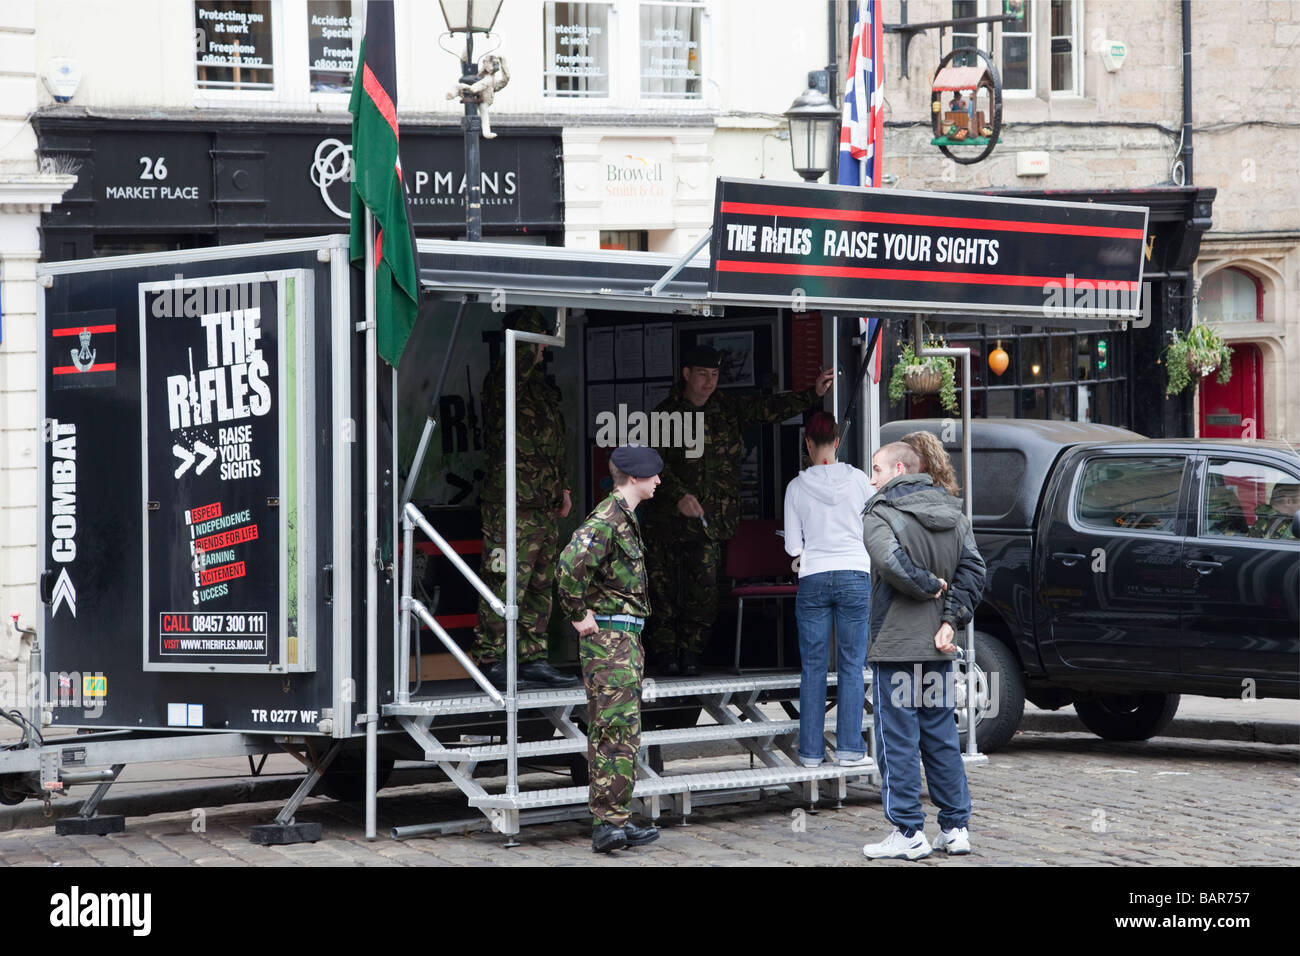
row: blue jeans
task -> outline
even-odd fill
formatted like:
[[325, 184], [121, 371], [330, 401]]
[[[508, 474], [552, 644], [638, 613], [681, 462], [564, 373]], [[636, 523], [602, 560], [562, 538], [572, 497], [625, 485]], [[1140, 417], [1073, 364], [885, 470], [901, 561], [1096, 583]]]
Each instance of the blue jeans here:
[[939, 808], [938, 821], [942, 829], [967, 826], [971, 812], [971, 799], [960, 751], [954, 708], [953, 664], [949, 661], [928, 661], [911, 664], [894, 662], [873, 664], [873, 708], [877, 746], [876, 759], [881, 772], [882, 801], [887, 819], [902, 831], [922, 830], [925, 818], [920, 799], [922, 764], [932, 801]]
[[862, 732], [864, 689], [863, 667], [867, 646], [871, 579], [866, 571], [838, 570], [800, 577], [796, 605], [796, 611], [802, 667], [800, 691], [800, 724], [798, 752], [801, 759], [818, 760], [825, 756], [824, 730], [827, 693], [827, 667], [833, 612], [836, 628], [838, 688], [837, 696], [836, 755], [839, 759], [861, 758], [866, 752]]

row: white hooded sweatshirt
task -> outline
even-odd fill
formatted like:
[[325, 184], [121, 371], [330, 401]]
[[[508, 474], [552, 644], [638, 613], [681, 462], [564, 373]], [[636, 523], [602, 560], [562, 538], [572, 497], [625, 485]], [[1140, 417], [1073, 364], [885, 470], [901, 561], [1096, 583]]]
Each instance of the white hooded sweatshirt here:
[[802, 556], [799, 577], [836, 570], [853, 570], [870, 571], [870, 561], [864, 544], [862, 514], [867, 501], [875, 493], [865, 472], [848, 464], [838, 463], [810, 466], [789, 483], [786, 490], [784, 508], [784, 547], [789, 555]]

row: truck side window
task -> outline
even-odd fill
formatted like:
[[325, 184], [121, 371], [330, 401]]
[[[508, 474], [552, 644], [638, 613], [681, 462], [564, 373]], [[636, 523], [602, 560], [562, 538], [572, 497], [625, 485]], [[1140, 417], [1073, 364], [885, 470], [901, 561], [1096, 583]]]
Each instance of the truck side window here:
[[1086, 463], [1076, 502], [1076, 516], [1086, 526], [1108, 531], [1118, 528], [1149, 531], [1171, 535], [1175, 533], [1180, 490], [1185, 460], [1180, 457], [1146, 458], [1106, 458], [1095, 458]]
[[1292, 538], [1291, 518], [1300, 506], [1300, 480], [1278, 469], [1255, 462], [1218, 458], [1210, 460], [1202, 492], [1198, 528], [1201, 536], [1244, 536], [1275, 539]]

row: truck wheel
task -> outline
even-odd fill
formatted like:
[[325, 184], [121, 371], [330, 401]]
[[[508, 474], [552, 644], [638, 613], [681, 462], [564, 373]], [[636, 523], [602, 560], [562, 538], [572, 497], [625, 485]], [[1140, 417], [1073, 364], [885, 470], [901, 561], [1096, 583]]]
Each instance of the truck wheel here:
[[1145, 740], [1157, 735], [1167, 728], [1175, 715], [1180, 702], [1180, 694], [1149, 693], [1134, 695], [1107, 695], [1075, 702], [1075, 709], [1081, 721], [1090, 731], [1107, 740], [1124, 741]]
[[[1020, 666], [1014, 654], [1001, 642], [987, 633], [975, 631], [976, 744], [981, 753], [990, 753], [1006, 744], [1018, 730], [1023, 713], [1025, 699], [1024, 682]], [[961, 748], [964, 754], [967, 745], [966, 672], [965, 663], [957, 662], [957, 697], [959, 704], [956, 714]]]

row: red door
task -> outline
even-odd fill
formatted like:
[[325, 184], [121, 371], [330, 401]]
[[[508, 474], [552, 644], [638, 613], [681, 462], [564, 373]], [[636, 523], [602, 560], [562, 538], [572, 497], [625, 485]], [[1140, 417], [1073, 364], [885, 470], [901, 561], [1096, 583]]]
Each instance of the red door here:
[[1248, 343], [1233, 343], [1232, 374], [1230, 381], [1224, 386], [1217, 383], [1217, 373], [1203, 378], [1200, 384], [1200, 409], [1199, 436], [1207, 438], [1264, 438], [1262, 382], [1262, 357], [1258, 347]]

